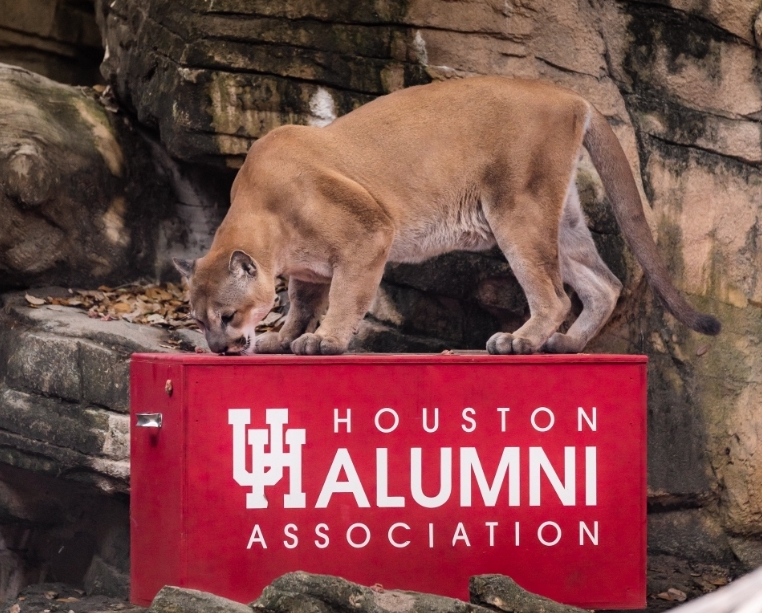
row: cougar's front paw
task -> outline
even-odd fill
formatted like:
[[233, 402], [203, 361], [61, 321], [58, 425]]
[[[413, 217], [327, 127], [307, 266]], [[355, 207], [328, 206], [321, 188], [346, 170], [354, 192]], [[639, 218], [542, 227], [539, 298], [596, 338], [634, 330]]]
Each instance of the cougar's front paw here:
[[346, 351], [347, 347], [341, 344], [338, 338], [328, 336], [330, 337], [323, 337], [320, 344], [320, 352], [324, 355], [335, 355], [344, 353]]
[[257, 353], [268, 354], [287, 353], [291, 352], [290, 344], [283, 341], [278, 332], [267, 332], [256, 336], [254, 344], [254, 352]]
[[579, 353], [585, 347], [579, 341], [563, 333], [554, 333], [542, 347], [542, 351], [547, 353], [564, 354], [572, 354]]
[[487, 342], [487, 352], [494, 355], [501, 355], [518, 354], [522, 355], [535, 353], [536, 351], [529, 340], [524, 338], [515, 336], [509, 333], [495, 333]]
[[338, 339], [334, 337], [322, 337], [316, 334], [310, 333], [305, 333], [291, 343], [291, 349], [294, 354], [303, 355], [334, 355], [344, 353], [347, 347], [343, 347]]

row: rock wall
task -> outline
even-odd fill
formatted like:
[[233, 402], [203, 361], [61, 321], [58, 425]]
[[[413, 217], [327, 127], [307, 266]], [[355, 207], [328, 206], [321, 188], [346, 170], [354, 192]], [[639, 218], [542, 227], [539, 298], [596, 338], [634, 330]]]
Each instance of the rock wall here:
[[[81, 310], [53, 305], [37, 308], [30, 306], [23, 293], [9, 293], [0, 297], [0, 602], [28, 584], [49, 581], [65, 582], [83, 587], [90, 593], [127, 598], [129, 585], [129, 356], [135, 352], [171, 352], [170, 341], [191, 351], [203, 338], [195, 331], [181, 330], [171, 334], [158, 328], [90, 318]], [[39, 297], [69, 295], [65, 289], [49, 287], [29, 291]]]
[[379, 95], [428, 80], [424, 66], [415, 60], [413, 32], [403, 24], [406, 3], [401, 0], [352, 1], [292, 0], [277, 2], [234, 0], [191, 0], [183, 3], [137, 2], [133, 0], [118, 0], [96, 4], [107, 54], [101, 70], [117, 91], [120, 99], [136, 112], [141, 122], [159, 130], [162, 141], [175, 158], [239, 167], [252, 141], [273, 128], [286, 123], [326, 123]]
[[[166, 335], [152, 328], [89, 318], [82, 312], [62, 307], [31, 308], [24, 294], [0, 293], [0, 601], [26, 584], [48, 580], [67, 581], [100, 593], [126, 595], [129, 561], [128, 493], [129, 489], [129, 355], [135, 351], [165, 351]], [[172, 160], [159, 144], [117, 108], [113, 100], [90, 89], [66, 86], [16, 67], [0, 65], [0, 238], [0, 291], [54, 283], [93, 288], [103, 283], [122, 284], [143, 277], [158, 278], [171, 268], [170, 257], [206, 249], [219, 219], [217, 201], [227, 197], [229, 178], [202, 178], [196, 168]], [[71, 297], [65, 288], [43, 288], [30, 295]], [[224, 185], [222, 198], [216, 189], [220, 182]]]
[[[409, 85], [486, 73], [547, 79], [585, 94], [609, 119], [625, 149], [647, 205], [646, 213], [677, 284], [697, 307], [718, 314], [725, 328], [717, 339], [701, 337], [676, 324], [654, 300], [617, 229], [598, 178], [587, 159], [580, 161], [578, 183], [591, 230], [605, 260], [626, 286], [613, 320], [588, 349], [597, 352], [644, 352], [650, 356], [649, 417], [649, 548], [652, 553], [750, 566], [762, 564], [762, 459], [757, 451], [762, 430], [762, 351], [759, 222], [762, 200], [762, 0], [348, 0], [190, 0], [182, 3], [153, 0], [96, 0], [96, 10], [106, 52], [102, 69], [124, 112], [112, 113], [97, 96], [78, 94], [97, 121], [74, 136], [93, 134], [99, 124], [119, 143], [134, 143], [123, 156], [126, 164], [149, 162], [129, 176], [134, 189], [152, 185], [152, 205], [131, 199], [145, 230], [131, 236], [146, 242], [145, 260], [123, 253], [127, 267], [113, 266], [114, 277], [131, 282], [137, 274], [166, 275], [169, 255], [194, 256], [204, 251], [224, 209], [225, 193], [251, 142], [286, 122], [323, 125], [375, 97]], [[124, 436], [124, 396], [127, 354], [137, 345], [157, 349], [160, 339], [132, 345], [133, 326], [108, 322], [110, 332], [81, 329], [81, 316], [30, 309], [10, 300], [0, 327], [0, 417], [0, 466], [46, 478], [55, 475], [87, 482], [90, 494], [118, 502], [128, 485]], [[496, 328], [513, 329], [526, 317], [526, 304], [504, 258], [495, 251], [481, 254], [451, 254], [419, 266], [391, 265], [354, 348], [379, 351], [438, 351], [449, 348], [480, 348]], [[30, 273], [13, 271], [7, 263], [12, 242], [0, 246], [0, 288], [23, 287], [54, 282], [97, 282], [75, 248], [70, 262]], [[17, 484], [0, 503], [0, 559], [27, 559], [20, 528], [29, 519], [7, 501], [32, 499], [12, 474], [0, 482]], [[51, 200], [8, 194], [5, 178], [0, 203], [9, 213], [41, 224]], [[107, 538], [88, 537], [84, 567], [124, 571]], [[82, 189], [71, 205], [104, 214], [122, 184], [112, 177], [109, 190]], [[55, 534], [107, 534], [107, 529], [72, 521], [45, 532], [39, 543]], [[15, 149], [0, 147], [0, 172], [8, 173]], [[45, 359], [72, 365], [59, 375], [44, 372]], [[117, 385], [98, 387], [104, 364]], [[45, 6], [85, 6], [72, 0], [47, 0]], [[95, 225], [91, 235], [108, 237], [106, 225]], [[99, 177], [109, 167], [100, 159]]]
[[60, 82], [75, 85], [91, 85], [102, 82], [99, 66], [103, 56], [100, 34], [95, 20], [94, 0], [0, 0], [0, 62], [19, 66]]

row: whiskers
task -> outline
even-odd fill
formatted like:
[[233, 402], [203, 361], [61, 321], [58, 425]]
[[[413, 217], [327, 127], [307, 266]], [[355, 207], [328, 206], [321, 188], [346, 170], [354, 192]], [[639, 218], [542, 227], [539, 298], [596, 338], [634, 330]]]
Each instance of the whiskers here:
[[231, 356], [242, 355], [250, 355], [254, 351], [249, 351], [252, 346], [252, 335], [244, 335], [237, 340], [234, 345], [230, 346], [223, 352], [219, 355]]

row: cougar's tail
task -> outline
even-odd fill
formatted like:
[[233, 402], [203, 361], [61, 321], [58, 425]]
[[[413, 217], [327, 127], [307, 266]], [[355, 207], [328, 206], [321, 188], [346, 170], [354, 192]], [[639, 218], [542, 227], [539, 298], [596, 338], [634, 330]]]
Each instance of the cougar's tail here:
[[697, 312], [685, 299], [672, 283], [667, 270], [659, 255], [649, 227], [645, 218], [639, 193], [628, 162], [619, 141], [603, 115], [591, 106], [589, 124], [583, 141], [600, 176], [620, 227], [630, 247], [643, 269], [647, 279], [655, 293], [678, 320], [695, 331], [709, 335], [717, 335], [721, 329], [721, 324], [714, 316]]

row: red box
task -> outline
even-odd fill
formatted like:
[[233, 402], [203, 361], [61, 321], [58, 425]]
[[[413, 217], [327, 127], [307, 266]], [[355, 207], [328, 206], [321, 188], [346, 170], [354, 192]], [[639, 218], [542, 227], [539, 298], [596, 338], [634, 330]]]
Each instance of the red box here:
[[646, 357], [638, 356], [355, 355], [330, 357], [262, 356], [240, 357], [140, 354], [132, 358], [131, 393], [133, 420], [148, 426], [131, 428], [132, 602], [146, 606], [165, 584], [207, 590], [244, 603], [255, 599], [276, 576], [295, 570], [337, 575], [362, 584], [436, 593], [468, 600], [468, 577], [486, 573], [507, 574], [528, 590], [583, 608], [640, 608], [645, 606], [646, 552]]

